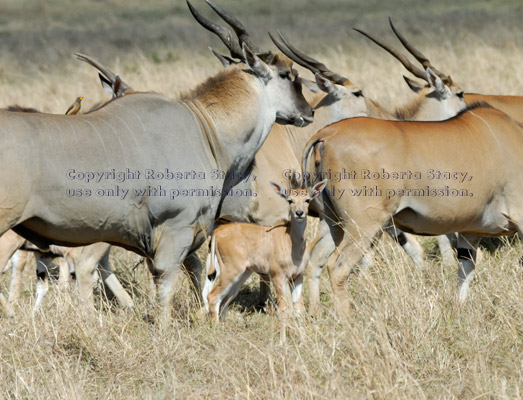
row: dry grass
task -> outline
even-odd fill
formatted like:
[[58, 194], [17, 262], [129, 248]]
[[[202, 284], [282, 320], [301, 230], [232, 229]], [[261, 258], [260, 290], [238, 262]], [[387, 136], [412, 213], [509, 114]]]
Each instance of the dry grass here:
[[215, 328], [196, 314], [185, 278], [180, 284], [175, 320], [163, 330], [152, 322], [157, 312], [145, 294], [144, 271], [129, 272], [133, 259], [119, 250], [112, 258], [123, 280], [132, 286], [137, 307], [135, 311], [124, 311], [100, 300], [97, 313], [83, 312], [75, 297], [52, 290], [46, 301], [44, 313], [33, 317], [31, 310], [33, 282], [31, 270], [23, 302], [16, 317], [3, 323], [0, 331], [4, 339], [0, 345], [1, 396], [5, 398], [225, 398], [430, 398], [521, 398], [523, 317], [521, 301], [523, 271], [518, 265], [522, 245], [502, 247], [495, 255], [486, 254], [480, 267], [469, 301], [463, 306], [457, 305], [455, 268], [443, 268], [435, 259], [422, 271], [415, 270], [393, 243], [386, 241], [380, 246], [377, 264], [366, 273], [354, 275], [349, 286], [352, 300], [351, 309], [344, 320], [333, 315], [326, 279], [323, 283], [323, 313], [316, 319], [307, 318], [293, 322], [288, 343], [278, 346], [278, 322], [273, 310], [267, 315], [252, 312], [256, 296], [254, 282], [245, 289], [221, 326]]
[[[456, 268], [443, 267], [435, 255], [424, 270], [416, 271], [399, 248], [387, 240], [380, 244], [376, 265], [365, 274], [353, 274], [348, 288], [352, 301], [350, 312], [343, 320], [333, 314], [327, 278], [322, 281], [323, 312], [318, 318], [294, 321], [287, 344], [278, 346], [278, 322], [273, 309], [267, 316], [252, 311], [257, 296], [255, 281], [243, 290], [221, 326], [213, 327], [197, 313], [185, 278], [181, 278], [173, 324], [162, 329], [154, 323], [159, 311], [147, 294], [143, 267], [133, 271], [134, 257], [121, 250], [113, 251], [112, 262], [122, 280], [133, 293], [137, 309], [127, 312], [101, 298], [94, 313], [83, 310], [75, 296], [52, 289], [40, 315], [33, 316], [35, 272], [27, 270], [23, 297], [15, 319], [3, 319], [0, 328], [0, 398], [289, 398], [407, 398], [493, 398], [508, 399], [523, 398], [523, 269], [519, 263], [522, 244], [506, 245], [493, 254], [487, 253], [481, 263], [467, 303], [460, 307], [456, 300]], [[0, 7], [1, 35], [0, 106], [17, 103], [61, 114], [77, 95], [84, 95], [86, 108], [103, 98], [94, 71], [70, 58], [73, 49], [97, 56], [137, 89], [158, 91], [174, 97], [221, 68], [206, 52], [206, 43], [218, 43], [189, 20], [183, 2], [158, 1], [154, 8], [142, 2], [76, 2], [63, 0], [46, 3], [8, 0]], [[379, 2], [263, 2], [247, 1], [241, 6], [229, 0], [220, 3], [233, 8], [244, 21], [253, 24], [258, 37], [265, 37], [263, 31], [283, 26], [286, 16], [293, 15], [285, 32], [299, 45], [364, 87], [366, 94], [384, 103], [407, 101], [410, 95], [399, 74], [402, 70], [395, 61], [349, 30], [354, 25], [387, 37], [386, 15], [393, 15], [403, 29], [440, 69], [447, 71], [469, 91], [523, 95], [522, 5], [516, 1], [462, 2], [431, 2], [424, 10], [411, 1]], [[424, 246], [433, 253], [434, 240], [424, 240]], [[4, 291], [9, 277], [3, 276], [0, 287]]]

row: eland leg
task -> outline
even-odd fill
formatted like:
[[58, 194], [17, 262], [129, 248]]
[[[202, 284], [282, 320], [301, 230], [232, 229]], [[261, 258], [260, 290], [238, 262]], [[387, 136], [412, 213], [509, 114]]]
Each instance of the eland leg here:
[[148, 284], [149, 288], [148, 292], [151, 299], [156, 299], [158, 295], [159, 291], [159, 287], [161, 279], [161, 273], [155, 268], [153, 259], [146, 257], [145, 260], [147, 266], [147, 270]]
[[422, 247], [418, 240], [412, 235], [404, 232], [398, 228], [394, 226], [390, 226], [384, 229], [391, 237], [393, 239], [400, 245], [413, 261], [416, 267], [422, 269], [425, 263], [424, 252]]
[[286, 331], [287, 323], [289, 315], [289, 309], [290, 301], [292, 301], [292, 296], [290, 291], [289, 282], [285, 276], [281, 273], [271, 275], [271, 280], [274, 286], [276, 296], [276, 300], [278, 307], [278, 315], [280, 326], [280, 344], [283, 344], [286, 340]]
[[456, 261], [454, 248], [456, 247], [456, 239], [455, 234], [448, 234], [446, 235], [440, 235], [437, 237], [439, 250], [440, 250], [443, 265], [448, 266], [454, 265]]
[[11, 309], [17, 303], [20, 297], [21, 290], [22, 274], [28, 262], [30, 257], [32, 256], [30, 252], [19, 250], [11, 257], [12, 273], [10, 284], [8, 302]]
[[256, 307], [257, 309], [261, 310], [265, 309], [266, 306], [269, 300], [271, 292], [270, 283], [270, 278], [268, 275], [264, 274], [259, 274], [260, 283], [259, 292], [258, 303]]
[[34, 307], [33, 312], [35, 313], [40, 311], [43, 300], [47, 294], [49, 290], [49, 270], [52, 263], [53, 257], [47, 255], [43, 253], [35, 252], [36, 268], [37, 281], [36, 290], [36, 298]]
[[345, 315], [349, 308], [349, 302], [348, 295], [346, 291], [346, 284], [350, 273], [369, 249], [373, 240], [380, 232], [387, 220], [387, 215], [383, 215], [380, 219], [377, 215], [375, 219], [365, 218], [361, 214], [358, 222], [353, 220], [344, 222], [344, 235], [342, 240], [337, 247], [336, 253], [336, 257], [331, 257], [327, 265], [333, 293], [335, 300], [337, 315]]
[[75, 263], [76, 279], [78, 287], [79, 295], [80, 299], [86, 304], [89, 309], [94, 309], [94, 298], [93, 294], [97, 279], [95, 274], [98, 260], [92, 260], [89, 256], [88, 258]]
[[[371, 266], [373, 265], [375, 257], [376, 247], [379, 241], [379, 240], [382, 236], [382, 231], [380, 231], [374, 238], [371, 243], [369, 248], [359, 262], [359, 267], [360, 271], [366, 273]], [[402, 234], [404, 233], [400, 231], [401, 235]]]
[[125, 289], [122, 286], [120, 282], [114, 274], [110, 265], [109, 261], [110, 247], [104, 255], [98, 264], [100, 273], [103, 281], [111, 291], [118, 300], [120, 304], [124, 307], [130, 308], [134, 307], [134, 303], [132, 299]]
[[191, 282], [193, 293], [198, 304], [203, 304], [201, 285], [202, 264], [195, 251], [186, 257], [183, 263], [183, 267], [189, 278]]
[[218, 323], [220, 318], [224, 317], [227, 309], [232, 300], [236, 297], [245, 281], [249, 278], [252, 273], [253, 272], [245, 268], [234, 269], [240, 271], [236, 276], [227, 275], [232, 279], [225, 280], [224, 275], [220, 274], [216, 283], [214, 284], [207, 297], [209, 312], [211, 319], [214, 323]]
[[319, 286], [322, 268], [327, 262], [329, 258], [336, 249], [336, 243], [340, 242], [344, 232], [336, 225], [331, 223], [327, 220], [322, 218], [319, 223], [318, 229], [315, 237], [310, 246], [310, 259], [306, 270], [308, 282], [309, 310], [310, 315], [314, 315], [318, 313], [320, 302], [320, 290]]
[[[154, 269], [157, 275], [160, 280], [159, 291], [160, 302], [162, 307], [162, 323], [169, 322], [174, 298], [174, 288], [178, 274], [184, 260], [193, 246], [194, 236], [194, 230], [192, 226], [185, 227], [181, 229], [173, 224], [164, 224], [155, 229], [162, 233], [155, 250], [154, 261]], [[200, 246], [200, 242], [193, 247]]]
[[469, 286], [473, 279], [476, 260], [477, 248], [482, 237], [466, 234], [458, 234], [458, 241], [457, 255], [458, 259], [458, 275], [460, 283], [459, 298], [460, 303], [463, 303], [466, 299], [468, 294]]
[[80, 298], [83, 303], [90, 309], [94, 309], [94, 289], [98, 279], [98, 275], [95, 273], [99, 263], [106, 257], [105, 265], [108, 265], [108, 260], [110, 245], [105, 243], [96, 243], [90, 245], [73, 249], [67, 255], [68, 260], [75, 266], [76, 279]]
[[5, 272], [5, 267], [16, 251], [22, 247], [26, 240], [22, 237], [11, 230], [9, 230], [0, 236], [0, 267], [2, 268], [2, 272]]
[[65, 291], [68, 287], [70, 280], [71, 277], [70, 270], [71, 269], [68, 261], [65, 257], [61, 257], [58, 259], [59, 273], [58, 284], [59, 288], [61, 291]]
[[[24, 243], [25, 239], [17, 234], [13, 230], [9, 230], [0, 236], [0, 266], [2, 267], [2, 271], [5, 271], [8, 263], [15, 253]], [[12, 292], [10, 287], [9, 293], [9, 299], [5, 299], [4, 295], [0, 293], [0, 304], [8, 316], [12, 316], [14, 312], [12, 308], [13, 301], [10, 300], [12, 297]], [[14, 280], [15, 286], [19, 284], [20, 278], [16, 277], [19, 281]], [[13, 287], [13, 277], [12, 275], [10, 286]], [[16, 268], [11, 262], [12, 269]], [[2, 211], [0, 208], [0, 217]]]
[[303, 289], [303, 274], [291, 281], [291, 295], [294, 309], [298, 315], [302, 314], [304, 309], [302, 289]]
[[5, 314], [10, 317], [13, 316], [13, 312], [6, 299], [2, 292], [0, 290], [0, 306], [4, 311]]

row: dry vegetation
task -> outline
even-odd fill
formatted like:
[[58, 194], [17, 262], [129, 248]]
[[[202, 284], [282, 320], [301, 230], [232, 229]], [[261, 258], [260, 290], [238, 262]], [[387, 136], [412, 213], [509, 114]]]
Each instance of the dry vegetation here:
[[[375, 265], [366, 273], [352, 275], [349, 288], [353, 306], [344, 320], [334, 316], [327, 279], [322, 280], [323, 312], [318, 318], [295, 321], [286, 345], [278, 346], [278, 323], [274, 310], [265, 315], [252, 311], [257, 296], [255, 281], [243, 290], [221, 326], [214, 328], [196, 312], [185, 277], [180, 280], [173, 324], [162, 329], [154, 323], [158, 307], [148, 298], [143, 267], [133, 270], [134, 256], [121, 250], [112, 251], [112, 263], [134, 297], [137, 309], [125, 312], [101, 296], [95, 313], [80, 308], [76, 296], [51, 289], [42, 314], [33, 316], [34, 271], [26, 271], [24, 294], [15, 319], [0, 318], [0, 398], [292, 398], [446, 398], [475, 398], [510, 399], [523, 398], [523, 268], [518, 261], [523, 253], [522, 244], [506, 244], [494, 253], [485, 253], [466, 304], [459, 306], [456, 300], [456, 268], [441, 266], [432, 238], [422, 242], [431, 256], [426, 269], [417, 271], [399, 248], [388, 240], [381, 243]], [[0, 6], [0, 107], [16, 103], [62, 114], [77, 96], [83, 95], [86, 108], [103, 98], [94, 69], [75, 61], [70, 53], [77, 50], [98, 57], [137, 89], [158, 91], [174, 97], [221, 68], [205, 49], [208, 43], [222, 50], [217, 40], [194, 24], [182, 0], [161, 0], [149, 5], [142, 1], [57, 1], [4, 0]], [[265, 31], [280, 28], [296, 43], [363, 87], [366, 94], [384, 103], [398, 104], [410, 98], [396, 62], [349, 29], [354, 25], [386, 37], [394, 44], [385, 19], [390, 14], [401, 28], [442, 70], [447, 71], [468, 91], [523, 95], [523, 5], [518, 1], [449, 1], [433, 2], [399, 1], [243, 1], [224, 0], [220, 3], [248, 24], [261, 43], [268, 44]], [[0, 289], [5, 292], [9, 276], [2, 276]], [[194, 4], [206, 12], [205, 3], [195, 0]]]

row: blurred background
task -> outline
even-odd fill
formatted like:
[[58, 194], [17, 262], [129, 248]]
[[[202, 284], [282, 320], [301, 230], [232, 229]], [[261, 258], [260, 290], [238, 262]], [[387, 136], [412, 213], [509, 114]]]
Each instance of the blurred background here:
[[[64, 0], [1, 0], [0, 8], [0, 107], [15, 103], [37, 107], [49, 112], [61, 112], [78, 94], [86, 97], [84, 103], [96, 102], [103, 94], [98, 86], [97, 76], [93, 69], [75, 60], [72, 52], [80, 52], [93, 56], [122, 76], [132, 86], [140, 90], [155, 90], [173, 96], [193, 86], [221, 67], [206, 48], [210, 45], [224, 53], [224, 47], [216, 37], [198, 25], [192, 17], [184, 0], [96, 0], [86, 1]], [[352, 29], [356, 27], [374, 34], [401, 48], [389, 27], [387, 17], [392, 17], [398, 28], [440, 69], [448, 73], [468, 91], [488, 93], [522, 94], [523, 4], [520, 0], [461, 1], [369, 0], [327, 0], [321, 1], [281, 0], [217, 0], [216, 3], [244, 22], [253, 37], [262, 47], [274, 49], [266, 32], [279, 29], [297, 46], [324, 61], [362, 87], [372, 97], [385, 102], [403, 102], [409, 94], [399, 74], [405, 72], [397, 61]], [[203, 14], [216, 22], [222, 22], [203, 0], [193, 0], [193, 5]]]

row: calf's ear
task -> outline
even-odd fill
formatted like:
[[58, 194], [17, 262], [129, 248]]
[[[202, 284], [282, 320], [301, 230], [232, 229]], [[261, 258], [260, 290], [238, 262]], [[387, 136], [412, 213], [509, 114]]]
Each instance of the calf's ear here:
[[310, 197], [313, 198], [317, 197], [325, 188], [327, 184], [327, 179], [324, 180], [316, 184], [312, 187]]
[[281, 197], [285, 199], [287, 199], [287, 195], [285, 190], [282, 186], [275, 182], [271, 181], [269, 182], [274, 191]]

